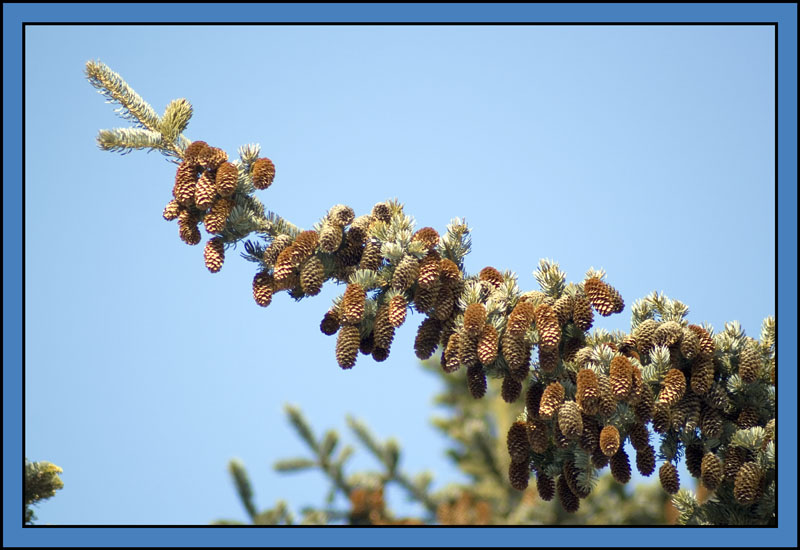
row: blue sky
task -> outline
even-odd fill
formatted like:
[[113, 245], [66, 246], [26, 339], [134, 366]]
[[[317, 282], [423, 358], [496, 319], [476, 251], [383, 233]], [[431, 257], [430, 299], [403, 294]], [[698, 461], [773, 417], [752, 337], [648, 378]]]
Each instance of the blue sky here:
[[[455, 216], [465, 217], [473, 230], [473, 250], [465, 264], [472, 273], [488, 265], [517, 272], [523, 290], [537, 287], [531, 273], [540, 258], [553, 258], [577, 282], [589, 267], [603, 268], [628, 304], [656, 289], [689, 304], [691, 320], [721, 326], [734, 318], [755, 338], [764, 317], [774, 314], [774, 68], [772, 27], [28, 27], [26, 45], [26, 455], [63, 466], [65, 490], [36, 510], [43, 523], [197, 524], [223, 517], [245, 519], [225, 469], [229, 458], [238, 457], [249, 467], [260, 508], [285, 498], [295, 507], [321, 503], [326, 489], [319, 474], [279, 475], [271, 463], [306, 451], [282, 414], [283, 403], [300, 405], [318, 432], [335, 427], [350, 441], [345, 414], [364, 419], [380, 437], [395, 436], [405, 447], [401, 466], [411, 473], [431, 469], [438, 485], [459, 479], [443, 455], [444, 442], [429, 424], [437, 381], [420, 370], [412, 350], [418, 315], [399, 330], [389, 360], [379, 365], [362, 357], [352, 371], [341, 371], [334, 360], [334, 339], [319, 333], [318, 322], [341, 287], [327, 287], [320, 296], [298, 303], [280, 294], [265, 311], [251, 297], [252, 266], [231, 250], [220, 274], [211, 275], [203, 266], [202, 247], [186, 247], [160, 213], [171, 196], [174, 167], [156, 154], [113, 155], [96, 149], [96, 130], [126, 125], [82, 77], [85, 61], [98, 58], [119, 73], [160, 112], [173, 97], [188, 97], [196, 112], [186, 134], [234, 153], [239, 145], [256, 141], [277, 166], [275, 185], [259, 195], [268, 207], [307, 229], [333, 204], [346, 203], [360, 214], [387, 198], [398, 197], [421, 226], [443, 227]], [[630, 318], [627, 311], [595, 323], [606, 329], [628, 329]], [[353, 466], [374, 467], [361, 450]]]

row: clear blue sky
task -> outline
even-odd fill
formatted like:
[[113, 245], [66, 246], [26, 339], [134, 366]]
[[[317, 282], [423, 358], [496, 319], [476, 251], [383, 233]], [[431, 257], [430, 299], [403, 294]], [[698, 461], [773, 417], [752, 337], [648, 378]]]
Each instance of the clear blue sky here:
[[[327, 287], [320, 296], [297, 303], [281, 293], [266, 310], [255, 305], [251, 293], [253, 266], [231, 251], [220, 274], [211, 275], [203, 266], [202, 247], [186, 247], [160, 213], [171, 196], [174, 167], [156, 154], [119, 155], [98, 151], [94, 140], [98, 129], [126, 125], [82, 77], [85, 61], [98, 58], [118, 72], [160, 113], [172, 98], [187, 97], [196, 110], [186, 136], [207, 141], [234, 154], [239, 145], [257, 141], [278, 167], [274, 186], [259, 195], [268, 207], [307, 229], [333, 204], [344, 203], [365, 214], [374, 203], [397, 196], [419, 225], [443, 229], [453, 216], [465, 217], [473, 230], [473, 251], [465, 263], [472, 273], [487, 265], [516, 271], [523, 289], [537, 288], [531, 273], [540, 258], [556, 259], [574, 282], [590, 267], [603, 268], [628, 304], [656, 289], [690, 305], [690, 319], [721, 329], [726, 321], [739, 320], [748, 334], [757, 337], [763, 317], [774, 314], [774, 84], [772, 27], [31, 27], [27, 28], [26, 119], [26, 456], [63, 466], [65, 490], [36, 510], [43, 523], [192, 524], [244, 516], [225, 468], [230, 457], [242, 458], [251, 473], [259, 508], [285, 498], [295, 507], [322, 503], [327, 486], [319, 474], [282, 475], [271, 471], [274, 461], [306, 452], [281, 411], [285, 402], [301, 406], [317, 432], [337, 427], [348, 442], [347, 413], [365, 420], [380, 437], [395, 436], [404, 446], [403, 469], [434, 471], [436, 487], [459, 478], [443, 455], [444, 442], [429, 424], [437, 381], [419, 368], [412, 347], [419, 315], [399, 329], [390, 359], [380, 365], [361, 357], [354, 370], [343, 372], [334, 360], [335, 339], [321, 334], [317, 323], [342, 287]], [[629, 307], [624, 313], [595, 323], [606, 329], [629, 329]], [[361, 449], [353, 466], [374, 467]], [[392, 493], [398, 509], [405, 510], [401, 493]]]

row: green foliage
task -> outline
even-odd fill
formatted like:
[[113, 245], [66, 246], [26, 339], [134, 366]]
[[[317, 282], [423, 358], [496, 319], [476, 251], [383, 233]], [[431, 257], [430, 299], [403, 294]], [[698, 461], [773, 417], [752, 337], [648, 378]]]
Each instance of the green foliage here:
[[24, 495], [24, 523], [31, 524], [36, 517], [31, 506], [55, 496], [57, 490], [61, 490], [64, 486], [63, 482], [59, 476], [63, 471], [61, 468], [47, 461], [31, 462], [26, 459], [25, 464]]

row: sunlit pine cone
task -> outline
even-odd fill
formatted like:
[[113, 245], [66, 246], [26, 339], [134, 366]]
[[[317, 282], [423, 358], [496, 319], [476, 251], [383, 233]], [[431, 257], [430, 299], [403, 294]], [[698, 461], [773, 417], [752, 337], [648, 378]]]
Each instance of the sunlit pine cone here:
[[681, 325], [674, 321], [667, 321], [661, 323], [656, 330], [654, 335], [655, 343], [659, 345], [670, 347], [679, 344], [683, 333]]
[[477, 352], [478, 358], [482, 365], [486, 366], [494, 362], [498, 356], [499, 336], [497, 331], [494, 326], [490, 324], [485, 324], [479, 337], [477, 345]]
[[357, 326], [349, 325], [341, 328], [337, 339], [336, 350], [336, 356], [339, 366], [343, 369], [351, 369], [355, 364], [361, 341], [359, 329]]
[[456, 371], [460, 368], [460, 363], [458, 357], [460, 336], [458, 332], [454, 332], [449, 338], [444, 351], [444, 356], [445, 362], [443, 368], [444, 372], [451, 373]]
[[433, 228], [429, 227], [425, 227], [418, 230], [412, 237], [412, 242], [419, 242], [425, 246], [425, 248], [429, 251], [433, 250], [439, 243], [439, 233]]
[[694, 332], [687, 328], [683, 328], [679, 348], [681, 355], [687, 359], [690, 360], [694, 359], [700, 352], [700, 341], [698, 335]]
[[703, 328], [697, 325], [688, 325], [688, 329], [694, 332], [698, 336], [700, 353], [707, 357], [712, 357], [714, 353], [715, 347], [713, 339], [709, 333]]
[[374, 325], [375, 343], [376, 349], [383, 349], [389, 352], [395, 333], [395, 329], [392, 325], [389, 319], [389, 309], [387, 305], [383, 303], [377, 310]]
[[350, 225], [355, 218], [355, 214], [352, 208], [342, 204], [332, 206], [328, 213], [328, 220], [333, 224], [342, 227]]
[[500, 288], [504, 281], [502, 274], [496, 269], [490, 266], [487, 266], [480, 271], [479, 276], [479, 280], [484, 281], [490, 284], [495, 290]]
[[[414, 309], [420, 313], [431, 313], [439, 298], [439, 294], [443, 285], [437, 285], [428, 289], [424, 289], [418, 286], [415, 291], [413, 299]], [[448, 287], [443, 293], [444, 296], [450, 299], [452, 305], [454, 305], [455, 301], [452, 297], [452, 292]], [[448, 304], [444, 304], [443, 309], [447, 309]]]
[[621, 444], [619, 432], [615, 426], [611, 425], [606, 425], [601, 431], [599, 444], [601, 449], [606, 456], [610, 457], [617, 453]]
[[178, 200], [172, 199], [166, 206], [163, 212], [163, 218], [167, 221], [171, 221], [177, 218], [181, 210], [181, 207], [177, 201]]
[[225, 162], [217, 169], [215, 179], [215, 190], [221, 197], [230, 197], [235, 192], [238, 181], [238, 168], [233, 163]]
[[[367, 269], [375, 271], [379, 270], [382, 262], [381, 249], [381, 243], [375, 240], [369, 240], [364, 247], [359, 264], [359, 269]], [[322, 248], [322, 243], [320, 240], [320, 248]]]
[[552, 307], [546, 304], [541, 304], [535, 308], [534, 314], [536, 326], [540, 337], [540, 348], [553, 348], [557, 349], [560, 342], [561, 334], [561, 326], [559, 325], [558, 318]]
[[510, 336], [519, 339], [523, 338], [533, 322], [536, 309], [534, 305], [530, 302], [520, 300], [514, 308], [508, 318], [506, 333]]
[[560, 406], [558, 413], [558, 421], [561, 432], [569, 439], [578, 439], [582, 435], [583, 429], [583, 424], [579, 406], [573, 401], [567, 401]]
[[615, 298], [608, 285], [600, 279], [596, 277], [588, 278], [584, 283], [584, 289], [591, 304], [598, 313], [603, 316], [608, 316], [615, 310]]
[[430, 318], [425, 318], [419, 326], [414, 346], [417, 357], [422, 360], [429, 359], [434, 352], [438, 344], [442, 326], [441, 322], [436, 319]]
[[189, 245], [198, 245], [201, 239], [201, 235], [198, 226], [198, 219], [190, 210], [184, 210], [179, 213], [178, 220], [179, 236], [183, 242]]
[[573, 311], [572, 315], [573, 321], [576, 327], [583, 331], [587, 331], [592, 327], [593, 321], [593, 314], [589, 300], [584, 295], [577, 295], [573, 301]]
[[707, 452], [703, 457], [701, 464], [701, 479], [704, 486], [711, 491], [715, 491], [721, 482], [722, 482], [723, 476], [722, 464], [718, 457], [712, 452]]
[[273, 289], [273, 276], [267, 272], [262, 271], [256, 274], [253, 280], [253, 294], [255, 302], [262, 307], [267, 307], [271, 302], [274, 290]]
[[677, 369], [670, 369], [665, 376], [662, 382], [662, 388], [659, 394], [658, 400], [667, 404], [672, 405], [678, 402], [683, 396], [686, 390], [686, 380], [683, 372]]
[[204, 256], [205, 264], [208, 270], [213, 273], [219, 272], [224, 262], [224, 243], [221, 237], [216, 237], [209, 240], [206, 244], [204, 252]]
[[658, 323], [651, 319], [646, 319], [637, 326], [633, 333], [639, 352], [643, 354], [647, 353], [651, 350], [655, 343], [655, 333], [658, 327]]
[[206, 149], [210, 146], [204, 141], [197, 140], [188, 145], [184, 152], [184, 162], [189, 165], [197, 166]]
[[419, 274], [419, 261], [413, 256], [409, 255], [405, 255], [398, 264], [394, 272], [392, 279], [392, 287], [397, 290], [404, 291], [411, 287], [417, 279]]
[[553, 310], [556, 314], [560, 326], [564, 326], [572, 320], [573, 302], [574, 300], [572, 296], [565, 294], [555, 301], [553, 306]]
[[205, 170], [216, 171], [222, 164], [228, 160], [227, 153], [222, 149], [215, 147], [206, 147], [203, 151], [199, 158], [199, 163]]
[[655, 470], [656, 461], [655, 460], [655, 449], [649, 444], [642, 448], [637, 450], [636, 451], [636, 466], [639, 473], [646, 477], [652, 475]]
[[624, 448], [620, 448], [614, 455], [610, 457], [610, 468], [612, 475], [616, 481], [622, 484], [625, 484], [629, 482], [631, 478], [631, 470], [629, 458]]
[[507, 331], [503, 333], [500, 347], [502, 354], [510, 368], [513, 370], [521, 369], [524, 365], [525, 357], [525, 344], [522, 339], [514, 336]]
[[541, 399], [539, 410], [539, 416], [546, 419], [551, 419], [563, 402], [565, 397], [565, 391], [563, 386], [558, 382], [551, 382], [544, 390]]
[[207, 210], [213, 203], [216, 197], [215, 177], [216, 177], [215, 173], [210, 171], [206, 170], [200, 176], [195, 187], [195, 196], [194, 201], [197, 208], [201, 210]]
[[441, 271], [441, 259], [439, 255], [436, 251], [431, 251], [420, 261], [419, 268], [419, 273], [417, 282], [420, 288], [425, 289], [429, 289], [433, 287], [438, 283]]
[[228, 218], [233, 208], [234, 204], [232, 200], [227, 198], [218, 198], [212, 205], [203, 220], [206, 232], [213, 234], [222, 232], [225, 227]]
[[347, 287], [343, 296], [340, 308], [341, 322], [345, 325], [354, 325], [360, 323], [364, 314], [366, 298], [366, 290], [360, 285], [356, 283], [350, 283]]
[[481, 303], [474, 303], [468, 305], [464, 313], [464, 330], [467, 335], [471, 337], [479, 337], [485, 324], [487, 315], [485, 306]]
[[273, 182], [275, 175], [275, 167], [273, 163], [269, 158], [264, 157], [256, 160], [252, 166], [251, 173], [253, 184], [256, 189], [263, 190], [268, 188]]
[[201, 172], [196, 165], [184, 161], [176, 170], [175, 183], [173, 189], [173, 195], [177, 202], [181, 205], [188, 208], [194, 206], [196, 184]]
[[739, 354], [739, 367], [738, 372], [741, 379], [744, 383], [749, 384], [755, 383], [759, 376], [760, 365], [758, 343], [751, 340], [745, 346]]
[[722, 433], [723, 427], [723, 418], [718, 410], [706, 406], [701, 409], [701, 421], [700, 430], [701, 434], [704, 439], [710, 439], [718, 437]]
[[467, 382], [470, 393], [473, 397], [477, 399], [481, 398], [485, 395], [487, 387], [487, 382], [485, 373], [483, 369], [480, 365], [476, 365], [467, 367]]
[[461, 332], [459, 340], [459, 350], [458, 355], [459, 363], [468, 367], [471, 367], [479, 365], [479, 361], [477, 355], [477, 348], [478, 338], [469, 336], [467, 333]]
[[627, 358], [623, 356], [615, 356], [611, 362], [609, 370], [609, 376], [611, 383], [613, 393], [618, 400], [624, 400], [628, 395], [632, 387], [633, 366]]
[[648, 384], [643, 384], [640, 399], [634, 404], [633, 409], [636, 417], [638, 421], [644, 424], [645, 423], [652, 419], [653, 409], [655, 399], [652, 390]]
[[320, 293], [324, 282], [324, 267], [320, 259], [315, 256], [311, 256], [300, 268], [300, 285], [305, 295], [314, 296]]
[[652, 422], [653, 430], [658, 433], [663, 434], [667, 433], [671, 428], [671, 413], [669, 404], [663, 401], [659, 401], [654, 404], [652, 414]]
[[597, 377], [599, 392], [598, 404], [599, 414], [608, 417], [614, 414], [617, 409], [617, 401], [613, 393], [611, 382], [608, 376], [600, 374]]
[[334, 253], [339, 249], [342, 243], [344, 233], [342, 227], [331, 223], [326, 223], [321, 227], [319, 238], [319, 246], [321, 251], [327, 253]]
[[520, 397], [522, 390], [522, 383], [511, 376], [505, 376], [503, 380], [501, 388], [501, 398], [507, 403], [512, 403]]

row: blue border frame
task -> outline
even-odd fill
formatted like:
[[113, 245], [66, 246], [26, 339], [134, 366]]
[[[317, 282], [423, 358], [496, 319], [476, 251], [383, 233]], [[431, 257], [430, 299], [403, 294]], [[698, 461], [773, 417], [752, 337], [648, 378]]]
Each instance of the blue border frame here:
[[[124, 4], [3, 4], [3, 134], [4, 138], [3, 195], [3, 362], [3, 468], [4, 546], [142, 546], [146, 545], [203, 546], [401, 546], [406, 545], [459, 546], [602, 545], [619, 546], [658, 545], [681, 546], [797, 546], [797, 480], [796, 463], [797, 451], [797, 101], [797, 4], [320, 4], [290, 5], [194, 4], [191, 12], [176, 4], [137, 4], [135, 10]], [[740, 529], [652, 528], [637, 534], [626, 528], [545, 528], [532, 533], [525, 529], [493, 528], [469, 529], [323, 528], [259, 529], [171, 528], [20, 528], [21, 459], [22, 267], [22, 169], [21, 54], [23, 22], [123, 22], [130, 13], [136, 13], [137, 22], [218, 22], [251, 21], [257, 13], [270, 22], [576, 22], [587, 23], [614, 22], [777, 22], [779, 43], [778, 126], [778, 292], [781, 299], [778, 314], [779, 363], [789, 366], [780, 370], [779, 411], [780, 488], [779, 493], [780, 529]]]

